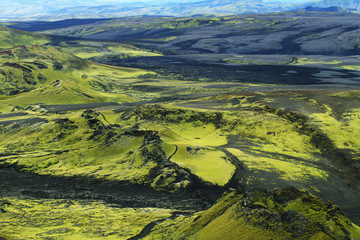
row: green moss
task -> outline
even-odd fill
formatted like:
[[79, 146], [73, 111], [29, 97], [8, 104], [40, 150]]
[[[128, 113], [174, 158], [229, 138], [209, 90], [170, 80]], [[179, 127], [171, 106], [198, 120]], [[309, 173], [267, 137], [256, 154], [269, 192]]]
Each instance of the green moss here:
[[241, 239], [296, 239], [302, 240], [309, 239], [353, 239], [360, 233], [359, 228], [353, 225], [341, 212], [338, 208], [330, 203], [326, 203], [304, 191], [289, 187], [285, 189], [269, 192], [261, 190], [257, 190], [248, 193], [244, 196], [235, 191], [226, 194], [210, 209], [202, 213], [193, 220], [181, 226], [171, 235], [172, 239], [235, 239], [241, 236]]
[[[98, 102], [116, 102], [133, 101], [134, 99], [122, 93], [114, 91], [110, 92], [109, 89], [97, 89], [93, 82], [102, 83], [104, 85], [108, 84], [109, 79], [114, 79], [110, 81], [135, 78], [148, 72], [144, 70], [106, 66], [98, 64], [91, 64], [82, 60], [81, 59], [48, 46], [25, 46], [17, 48], [11, 50], [14, 56], [9, 56], [1, 61], [6, 63], [0, 69], [0, 81], [4, 81], [0, 88], [0, 93], [6, 94], [11, 96], [5, 98], [1, 98], [0, 103], [4, 108], [12, 106], [24, 106], [34, 104], [68, 104]], [[60, 65], [55, 68], [61, 68], [61, 71], [54, 69], [55, 64]], [[82, 77], [86, 74], [87, 78]]]
[[360, 142], [358, 136], [360, 132], [359, 124], [360, 122], [360, 109], [353, 109], [350, 111], [344, 113], [341, 117], [341, 120], [334, 117], [330, 108], [326, 113], [320, 113], [312, 114], [312, 120], [334, 143], [337, 148], [344, 149], [348, 149], [353, 151], [359, 153]]
[[128, 58], [128, 57], [149, 56], [161, 56], [161, 54], [143, 49], [140, 49], [134, 46], [128, 44], [110, 43], [105, 43], [88, 41], [82, 40], [83, 41], [61, 42], [60, 47], [65, 51], [71, 53], [81, 58], [98, 61], [108, 60], [112, 57], [116, 57], [119, 60], [122, 56]]
[[[55, 115], [49, 115], [38, 123], [24, 118], [24, 123], [19, 125], [13, 124], [1, 129], [2, 142], [0, 139], [0, 146], [4, 146], [7, 150], [7, 154], [0, 159], [11, 165], [16, 163], [24, 170], [44, 174], [68, 176], [81, 176], [120, 181], [124, 181], [151, 186], [155, 189], [173, 191], [179, 191], [187, 188], [191, 183], [187, 172], [168, 160], [169, 156], [163, 149], [163, 142], [155, 131], [138, 129], [134, 126], [121, 127], [120, 125], [111, 125], [105, 121], [106, 116], [90, 110], [83, 112], [75, 112], [64, 115], [60, 119]], [[26, 121], [30, 121], [27, 125]]]
[[26, 32], [19, 30], [12, 29], [2, 26], [0, 26], [0, 49], [6, 49], [14, 47], [21, 45], [38, 44], [43, 44], [48, 43], [50, 42], [50, 38], [48, 36]]
[[304, 162], [292, 161], [286, 160], [282, 160], [272, 157], [262, 157], [255, 154], [253, 155], [242, 151], [237, 149], [229, 148], [228, 151], [235, 155], [248, 169], [254, 171], [254, 172], [261, 171], [272, 173], [276, 173], [279, 177], [285, 180], [297, 182], [307, 182], [313, 179], [322, 179], [326, 180], [328, 177], [328, 173], [324, 170], [319, 169], [318, 165], [314, 165]]
[[326, 60], [317, 59], [305, 58], [296, 58], [296, 61], [291, 63], [291, 64], [300, 65], [320, 64], [333, 65], [337, 65], [342, 63], [342, 61], [338, 60], [330, 60], [332, 61]]
[[342, 65], [337, 68], [352, 70], [359, 71], [360, 69], [360, 67], [357, 65]]
[[4, 199], [0, 199], [1, 202], [6, 202], [3, 213], [1, 213], [0, 223], [1, 227], [0, 231], [0, 235], [8, 239], [44, 239], [46, 238], [55, 239], [127, 239], [139, 234], [144, 227], [151, 222], [171, 216], [171, 210], [148, 208], [118, 208], [107, 205], [101, 202], [78, 201], [62, 200], [39, 200], [25, 199], [8, 198]]
[[195, 214], [194, 215], [188, 216], [181, 216], [177, 217], [174, 219], [168, 219], [168, 220], [158, 224], [153, 228], [149, 235], [146, 236], [142, 239], [147, 240], [161, 239], [165, 240], [170, 238], [168, 237], [180, 227], [194, 220], [194, 219], [199, 215]]
[[[230, 179], [235, 171], [235, 167], [226, 157], [225, 153], [221, 151], [217, 151], [213, 149], [204, 149], [203, 147], [187, 145], [188, 144], [178, 144], [178, 150], [176, 154], [172, 157], [171, 161], [176, 163], [180, 166], [188, 169], [194, 174], [198, 176], [204, 180], [213, 184], [222, 186], [226, 184]], [[195, 150], [200, 149], [197, 151]]]

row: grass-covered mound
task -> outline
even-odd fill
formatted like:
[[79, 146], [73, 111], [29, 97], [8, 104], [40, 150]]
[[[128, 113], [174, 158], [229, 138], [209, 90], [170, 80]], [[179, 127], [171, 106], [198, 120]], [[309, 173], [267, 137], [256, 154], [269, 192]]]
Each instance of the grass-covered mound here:
[[163, 142], [157, 132], [152, 130], [147, 130], [136, 125], [123, 126], [116, 124], [109, 124], [103, 114], [90, 110], [80, 113], [65, 114], [62, 118], [26, 118], [22, 120], [0, 122], [1, 141], [0, 145], [3, 152], [0, 161], [0, 165], [16, 165], [25, 170], [43, 174], [70, 176], [77, 176], [99, 178], [114, 181], [123, 181], [140, 184], [148, 185], [156, 189], [165, 189], [169, 191], [175, 191], [186, 188], [191, 182], [191, 174], [169, 160], [170, 154], [164, 151]]
[[9, 27], [0, 26], [0, 50], [2, 50], [14, 47], [21, 45], [31, 44], [36, 45], [41, 44], [45, 44], [50, 42], [50, 37], [49, 37], [45, 35], [36, 34], [19, 30], [8, 28]]
[[1, 64], [2, 62], [1, 72], [2, 78], [1, 93], [7, 95], [13, 95], [33, 90], [48, 82], [48, 79], [43, 75], [49, 75], [49, 70], [54, 71], [55, 75], [57, 71], [61, 71], [81, 69], [88, 67], [84, 61], [72, 55], [64, 53], [50, 46], [30, 45], [24, 45], [19, 47], [9, 49], [1, 53]]
[[170, 239], [265, 239], [312, 239], [317, 240], [324, 239], [356, 239], [360, 237], [360, 228], [352, 223], [342, 212], [338, 207], [330, 203], [326, 203], [303, 190], [299, 190], [292, 187], [284, 189], [279, 189], [272, 192], [261, 190], [255, 190], [244, 195], [234, 190], [227, 193], [210, 209], [200, 214], [196, 218], [180, 227], [171, 235]]
[[163, 56], [160, 53], [152, 51], [139, 48], [129, 44], [116, 43], [112, 42], [104, 42], [85, 40], [74, 40], [72, 41], [64, 41], [57, 44], [62, 49], [65, 51], [87, 60], [99, 62], [104, 62], [129, 58], [136, 57]]
[[124, 79], [128, 81], [140, 75], [147, 73], [147, 70], [113, 67], [87, 62], [73, 55], [50, 46], [31, 45], [19, 46], [21, 47], [12, 48], [0, 54], [0, 80], [2, 84], [0, 86], [0, 110], [10, 111], [15, 106], [26, 106], [38, 104], [68, 104], [81, 103], [104, 102], [116, 102], [133, 101], [133, 98], [123, 94], [122, 89], [114, 89], [110, 87], [110, 82], [118, 82]]

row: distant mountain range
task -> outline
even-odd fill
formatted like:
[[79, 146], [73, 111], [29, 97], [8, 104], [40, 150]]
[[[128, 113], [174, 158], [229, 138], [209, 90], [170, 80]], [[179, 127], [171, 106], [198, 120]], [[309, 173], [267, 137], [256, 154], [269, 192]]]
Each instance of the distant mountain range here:
[[[13, 8], [9, 7], [2, 7], [0, 10], [0, 21], [11, 21], [46, 20], [57, 20], [79, 18], [112, 18], [128, 16], [146, 15], [169, 16], [188, 16], [211, 15], [225, 15], [247, 13], [252, 13], [256, 14], [286, 11], [303, 10], [309, 7], [319, 8], [340, 7], [328, 9], [330, 11], [336, 11], [345, 12], [342, 9], [360, 10], [360, 0], [326, 0], [310, 2], [306, 4], [287, 3], [275, 2], [265, 2], [261, 0], [205, 0], [196, 2], [172, 3], [163, 4], [159, 3], [152, 4], [139, 2], [127, 3], [117, 5], [95, 6], [87, 6], [67, 7], [59, 9], [55, 9], [51, 7], [42, 5], [36, 6], [25, 6]], [[328, 11], [322, 9], [318, 9], [321, 11]]]
[[321, 1], [316, 1], [305, 4], [302, 5], [305, 7], [309, 6], [316, 7], [320, 7], [324, 8], [334, 6], [340, 7], [348, 9], [353, 9], [360, 10], [360, 0], [323, 0]]

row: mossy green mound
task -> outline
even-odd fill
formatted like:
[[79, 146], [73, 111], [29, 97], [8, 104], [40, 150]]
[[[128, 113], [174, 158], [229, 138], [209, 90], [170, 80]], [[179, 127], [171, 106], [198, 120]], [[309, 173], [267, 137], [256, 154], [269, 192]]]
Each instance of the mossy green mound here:
[[156, 189], [162, 189], [170, 191], [176, 191], [187, 188], [191, 181], [191, 177], [188, 171], [169, 161], [169, 157], [163, 149], [163, 142], [156, 131], [141, 129], [137, 126], [130, 126], [110, 125], [102, 114], [90, 110], [80, 113], [70, 114], [61, 118], [29, 118], [17, 121], [4, 122], [0, 124], [0, 130], [2, 137], [1, 145], [6, 151], [0, 160], [0, 164], [16, 164], [25, 170], [43, 174], [91, 177], [149, 185]]
[[285, 189], [277, 190], [270, 192], [262, 190], [256, 190], [243, 195], [236, 191], [232, 191], [223, 196], [213, 207], [202, 213], [192, 221], [185, 224], [176, 230], [170, 239], [305, 239], [356, 239], [360, 237], [360, 228], [352, 223], [342, 212], [339, 208], [330, 203], [326, 203], [317, 198], [305, 191], [290, 187]]
[[14, 48], [0, 54], [0, 83], [0, 109], [8, 111], [16, 106], [25, 107], [30, 105], [49, 104], [66, 104], [102, 102], [116, 102], [133, 101], [133, 98], [124, 94], [122, 90], [103, 86], [111, 86], [110, 82], [120, 82], [124, 79], [128, 81], [147, 72], [147, 70], [113, 67], [87, 62], [77, 57], [50, 46], [27, 45]]
[[5, 49], [12, 48], [21, 45], [26, 45], [31, 44], [35, 45], [40, 44], [45, 44], [50, 42], [50, 37], [49, 37], [45, 35], [36, 34], [23, 31], [9, 28], [2, 26], [0, 26], [0, 50]]
[[[85, 61], [72, 55], [64, 53], [50, 46], [28, 45], [22, 46], [10, 49], [0, 54], [2, 66], [0, 71], [2, 80], [1, 93], [8, 95], [15, 95], [24, 92], [28, 92], [41, 86], [48, 82], [49, 69], [55, 72], [60, 70], [65, 71], [71, 69], [71, 70], [82, 69], [88, 67]], [[58, 83], [53, 83], [55, 87], [61, 84], [60, 79]]]
[[86, 41], [86, 40], [79, 41], [73, 40], [75, 41], [68, 41], [62, 42], [58, 45], [65, 51], [87, 60], [99, 62], [104, 62], [113, 60], [117, 60], [134, 57], [145, 56], [161, 56], [161, 54], [156, 52], [143, 49], [127, 44], [115, 43]]

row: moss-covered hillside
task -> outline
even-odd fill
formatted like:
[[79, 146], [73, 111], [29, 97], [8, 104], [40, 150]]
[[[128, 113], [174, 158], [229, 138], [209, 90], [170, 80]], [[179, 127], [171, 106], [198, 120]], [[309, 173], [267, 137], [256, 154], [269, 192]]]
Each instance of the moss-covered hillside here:
[[171, 235], [172, 239], [265, 239], [312, 239], [317, 240], [324, 239], [356, 239], [360, 237], [360, 228], [353, 224], [345, 217], [340, 209], [330, 203], [326, 203], [317, 198], [305, 191], [289, 187], [285, 189], [278, 189], [273, 192], [258, 190], [243, 195], [236, 191], [232, 191], [226, 194], [211, 208], [181, 226]]
[[8, 28], [9, 27], [0, 26], [0, 50], [4, 50], [10, 48], [22, 45], [31, 44], [35, 45], [38, 44], [45, 44], [50, 42], [50, 37], [49, 37], [45, 35], [35, 34], [19, 30]]
[[106, 86], [110, 78], [123, 79], [130, 79], [148, 72], [144, 70], [122, 68], [108, 67], [101, 65], [87, 62], [77, 57], [50, 46], [38, 45], [25, 45], [6, 50], [0, 53], [0, 78], [1, 84], [0, 88], [1, 98], [0, 109], [11, 109], [16, 106], [23, 106], [33, 104], [68, 104], [81, 103], [104, 102], [116, 102], [133, 101], [132, 97], [126, 95], [115, 90], [106, 92], [99, 86]]

